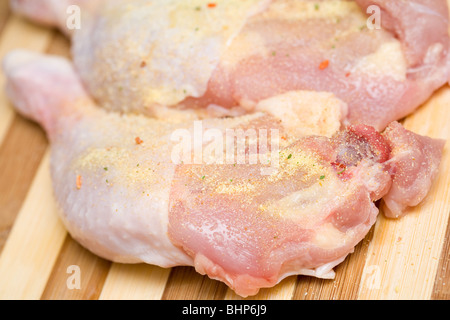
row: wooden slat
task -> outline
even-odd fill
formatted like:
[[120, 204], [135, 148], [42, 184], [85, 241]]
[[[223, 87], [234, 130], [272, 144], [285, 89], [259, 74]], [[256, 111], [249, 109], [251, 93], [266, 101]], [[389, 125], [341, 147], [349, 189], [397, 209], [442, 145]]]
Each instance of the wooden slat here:
[[66, 36], [59, 32], [55, 32], [52, 36], [51, 41], [50, 41], [46, 50], [46, 53], [52, 55], [56, 55], [64, 57], [68, 59], [71, 59], [71, 54], [70, 41]]
[[[0, 72], [0, 192], [0, 254], [8, 236], [9, 232], [34, 176], [45, 149], [45, 138], [40, 128], [16, 115], [11, 107], [3, 89], [5, 82], [4, 74]], [[52, 31], [43, 28], [39, 28], [20, 18], [10, 15], [8, 1], [2, 1], [0, 5], [0, 62], [9, 51], [17, 48], [21, 48], [38, 51], [43, 51], [48, 44]]]
[[0, 255], [2, 250], [17, 215], [21, 207], [47, 147], [47, 141], [45, 135], [39, 126], [25, 119], [18, 115], [15, 115], [8, 131], [5, 136], [4, 142], [0, 146], [0, 250]]
[[439, 263], [436, 276], [432, 294], [431, 299], [436, 300], [450, 300], [450, 240], [450, 220], [447, 225], [447, 229], [445, 234], [444, 243], [440, 256]]
[[[449, 220], [450, 204], [449, 188], [450, 184], [450, 147], [447, 142], [442, 159], [439, 176], [434, 183], [426, 199], [419, 205], [411, 209], [408, 214], [400, 219], [388, 219], [380, 215], [374, 231], [374, 237], [370, 244], [364, 269], [362, 283], [370, 283], [370, 286], [360, 286], [359, 299], [430, 299], [435, 281], [440, 256], [444, 244], [446, 227]], [[430, 101], [405, 120], [404, 124], [406, 128], [415, 132], [433, 137], [450, 139], [450, 128], [447, 123], [450, 118], [450, 110], [448, 106], [450, 99], [450, 88], [446, 86], [437, 92]]]
[[155, 266], [143, 264], [128, 265], [126, 264], [113, 264], [109, 272], [100, 297], [101, 300], [160, 300], [163, 294], [166, 283], [170, 273], [170, 269], [165, 269]]
[[[42, 300], [95, 300], [99, 298], [110, 267], [111, 263], [93, 254], [81, 246], [67, 234], [63, 245], [59, 253], [58, 258], [52, 270], [44, 291], [41, 297]], [[80, 271], [80, 287], [76, 288], [68, 287], [67, 282], [72, 273], [69, 267], [76, 266]]]
[[52, 191], [49, 169], [49, 152], [47, 152], [40, 166], [29, 193], [17, 218], [0, 257], [0, 299], [39, 299], [45, 287], [66, 235], [66, 231], [57, 215], [57, 210]]
[[221, 300], [224, 298], [227, 288], [223, 283], [213, 280], [205, 276], [198, 274], [193, 267], [178, 267], [173, 268], [166, 286], [162, 299], [167, 300], [181, 300], [192, 299], [199, 300], [214, 299]]
[[[52, 37], [53, 31], [48, 29], [36, 26], [14, 15], [8, 19], [8, 21], [1, 34], [0, 43], [0, 61], [2, 61], [5, 55], [12, 50], [20, 48], [39, 52], [43, 52], [47, 47]], [[9, 102], [3, 89], [5, 84], [5, 76], [0, 71], [0, 143], [2, 142], [15, 114]]]
[[1, 1], [0, 4], [0, 38], [4, 27], [6, 24], [11, 14], [9, 6], [9, 1]]

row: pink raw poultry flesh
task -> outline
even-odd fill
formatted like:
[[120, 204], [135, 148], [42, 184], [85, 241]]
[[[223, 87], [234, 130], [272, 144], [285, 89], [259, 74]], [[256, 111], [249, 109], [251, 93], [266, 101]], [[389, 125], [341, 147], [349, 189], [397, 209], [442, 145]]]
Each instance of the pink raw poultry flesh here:
[[[448, 13], [446, 1], [356, 1], [362, 4], [364, 9], [370, 4], [381, 5], [381, 25], [389, 28], [371, 30], [367, 28], [364, 12], [351, 1], [288, 1], [273, 1], [266, 11], [251, 18], [224, 54], [218, 67], [210, 79], [206, 93], [201, 98], [189, 98], [185, 103], [190, 106], [195, 105], [206, 106], [211, 103], [229, 107], [242, 105], [250, 109], [262, 99], [292, 90], [308, 90], [332, 92], [339, 98], [348, 104], [349, 112], [343, 123], [350, 124], [364, 123], [382, 130], [392, 121], [400, 119], [412, 112], [436, 90], [448, 81], [449, 73], [447, 64], [449, 60]], [[328, 62], [325, 69], [319, 68], [323, 62]]]
[[[66, 5], [74, 3], [81, 6], [84, 19], [81, 29], [73, 32], [73, 57], [77, 70], [92, 96], [105, 108], [124, 111], [136, 111], [158, 116], [163, 108], [205, 108], [209, 110], [220, 108], [251, 112], [261, 100], [292, 91], [305, 90], [331, 92], [348, 105], [348, 113], [342, 121], [345, 125], [363, 123], [382, 130], [391, 122], [409, 114], [429, 98], [434, 91], [446, 83], [450, 76], [448, 22], [448, 8], [445, 0], [413, 0], [409, 1], [363, 0], [354, 1], [336, 0], [313, 1], [309, 0], [226, 0], [216, 1], [213, 9], [207, 6], [207, 1], [195, 0], [150, 1], [146, 0], [74, 1], [41, 0], [40, 10], [35, 10], [35, 0], [11, 0], [16, 10], [39, 21], [56, 25], [65, 31]], [[380, 9], [381, 30], [368, 28], [366, 11], [373, 4]]]
[[[306, 274], [328, 278], [334, 277], [333, 267], [341, 262], [365, 236], [375, 221], [378, 211], [373, 202], [387, 195], [386, 206], [395, 214], [401, 214], [402, 209], [423, 199], [422, 192], [428, 189], [432, 178], [436, 175], [443, 142], [419, 136], [405, 130], [397, 123], [392, 123], [386, 130], [386, 134], [381, 135], [371, 127], [361, 125], [347, 128], [328, 139], [317, 137], [302, 138], [282, 150], [280, 171], [268, 176], [263, 176], [256, 166], [205, 165], [183, 165], [176, 169], [169, 205], [169, 236], [174, 243], [180, 246], [194, 258], [194, 264], [198, 272], [223, 281], [242, 296], [256, 294], [259, 288], [273, 286], [287, 275], [296, 274]], [[420, 165], [409, 168], [415, 153], [419, 155], [416, 161]], [[397, 148], [407, 154], [407, 160], [396, 155]]]
[[[365, 236], [374, 223], [379, 212], [374, 202], [382, 198], [394, 216], [402, 214], [404, 208], [417, 204], [425, 197], [437, 172], [444, 141], [423, 137], [403, 129], [400, 124], [393, 121], [382, 134], [367, 125], [354, 125], [337, 132], [330, 138], [318, 136], [297, 137], [283, 127], [283, 123], [268, 114], [258, 113], [241, 117], [203, 120], [205, 127], [220, 129], [223, 134], [229, 128], [279, 130], [281, 138], [278, 170], [263, 175], [261, 170], [267, 167], [267, 163], [230, 165], [220, 164], [176, 164], [170, 155], [175, 145], [170, 136], [177, 129], [191, 130], [194, 124], [183, 111], [178, 119], [160, 120], [138, 115], [128, 115], [106, 111], [97, 107], [87, 94], [69, 61], [61, 58], [44, 56], [18, 51], [9, 55], [4, 62], [8, 94], [18, 111], [41, 124], [47, 132], [52, 146], [51, 170], [56, 200], [61, 210], [61, 217], [72, 236], [92, 252], [110, 260], [126, 263], [144, 262], [161, 266], [192, 265], [199, 272], [224, 282], [242, 296], [255, 295], [260, 288], [272, 286], [285, 277], [294, 274], [303, 274], [326, 278], [334, 277], [333, 267], [340, 263]], [[250, 157], [252, 148], [244, 149], [246, 157]]]

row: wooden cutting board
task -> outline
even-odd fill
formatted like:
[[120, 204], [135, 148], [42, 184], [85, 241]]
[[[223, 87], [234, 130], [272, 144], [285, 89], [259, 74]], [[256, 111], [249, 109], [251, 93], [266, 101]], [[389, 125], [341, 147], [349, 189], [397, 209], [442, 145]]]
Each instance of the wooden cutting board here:
[[[235, 299], [239, 298], [223, 284], [197, 274], [191, 267], [181, 267], [166, 269], [148, 265], [127, 265], [112, 263], [97, 257], [81, 247], [69, 236], [58, 218], [52, 192], [49, 170], [49, 145], [43, 131], [35, 124], [16, 114], [1, 88], [0, 93], [0, 299]], [[302, 276], [289, 277], [272, 289], [265, 289], [252, 299], [450, 299], [450, 194], [450, 141], [445, 148], [439, 175], [425, 201], [411, 211], [409, 215], [399, 220], [390, 220], [380, 214], [375, 226], [349, 257], [336, 268], [336, 280], [324, 280]], [[69, 56], [69, 42], [56, 31], [36, 26], [10, 13], [7, 2], [3, 0], [0, 4], [0, 59], [13, 48], [25, 48], [34, 51]], [[403, 121], [406, 128], [423, 135], [450, 140], [450, 87], [446, 86], [435, 93], [431, 99], [412, 115]], [[80, 287], [74, 288], [74, 275], [79, 275]], [[4, 86], [4, 76], [0, 71], [0, 87]]]

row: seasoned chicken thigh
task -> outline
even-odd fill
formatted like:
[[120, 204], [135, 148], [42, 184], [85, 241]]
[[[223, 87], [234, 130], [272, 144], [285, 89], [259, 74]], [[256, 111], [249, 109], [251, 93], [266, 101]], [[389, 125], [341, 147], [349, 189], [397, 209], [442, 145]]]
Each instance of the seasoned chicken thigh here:
[[[196, 113], [188, 111], [173, 112], [170, 121], [104, 111], [96, 106], [86, 93], [72, 65], [62, 58], [43, 56], [20, 51], [9, 54], [4, 63], [8, 94], [19, 112], [38, 122], [45, 128], [52, 146], [51, 169], [55, 198], [61, 210], [61, 217], [72, 236], [95, 254], [114, 261], [128, 263], [144, 262], [165, 267], [180, 265], [194, 266], [197, 271], [224, 282], [242, 296], [255, 295], [260, 288], [272, 286], [288, 275], [303, 274], [326, 278], [334, 277], [333, 267], [340, 263], [364, 237], [374, 223], [379, 211], [373, 202], [383, 198], [393, 217], [401, 215], [406, 207], [415, 205], [424, 198], [437, 171], [444, 142], [424, 137], [405, 130], [396, 122], [390, 124], [383, 134], [366, 125], [350, 126], [327, 137], [315, 135], [300, 137], [283, 126], [283, 122], [267, 111], [239, 117], [216, 118], [199, 121]], [[207, 153], [210, 140], [185, 144], [174, 138], [196, 133], [200, 124], [202, 133], [226, 140], [231, 130], [247, 133], [270, 132], [270, 139], [261, 135], [252, 136], [242, 145], [232, 144], [232, 160], [221, 158], [221, 148], [214, 148], [215, 152]], [[409, 168], [412, 156], [416, 160], [414, 169]], [[182, 154], [174, 153], [180, 147], [186, 151]], [[340, 102], [329, 103], [339, 110]], [[196, 160], [198, 150], [204, 151]], [[253, 162], [255, 154], [260, 161]]]

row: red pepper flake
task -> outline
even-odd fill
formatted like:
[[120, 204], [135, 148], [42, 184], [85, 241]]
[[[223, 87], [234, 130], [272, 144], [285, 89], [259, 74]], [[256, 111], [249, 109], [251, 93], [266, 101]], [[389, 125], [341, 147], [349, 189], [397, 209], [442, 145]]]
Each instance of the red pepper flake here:
[[207, 7], [210, 8], [214, 8], [218, 5], [215, 3], [208, 3]]
[[349, 72], [344, 76], [348, 77], [352, 74]]
[[141, 144], [144, 142], [140, 137], [136, 137], [135, 140], [136, 144], [140, 145]]
[[80, 190], [82, 186], [82, 179], [81, 175], [78, 175], [76, 179], [76, 186], [78, 190]]
[[329, 65], [329, 60], [325, 60], [321, 62], [319, 66], [319, 69], [322, 70], [326, 69]]

